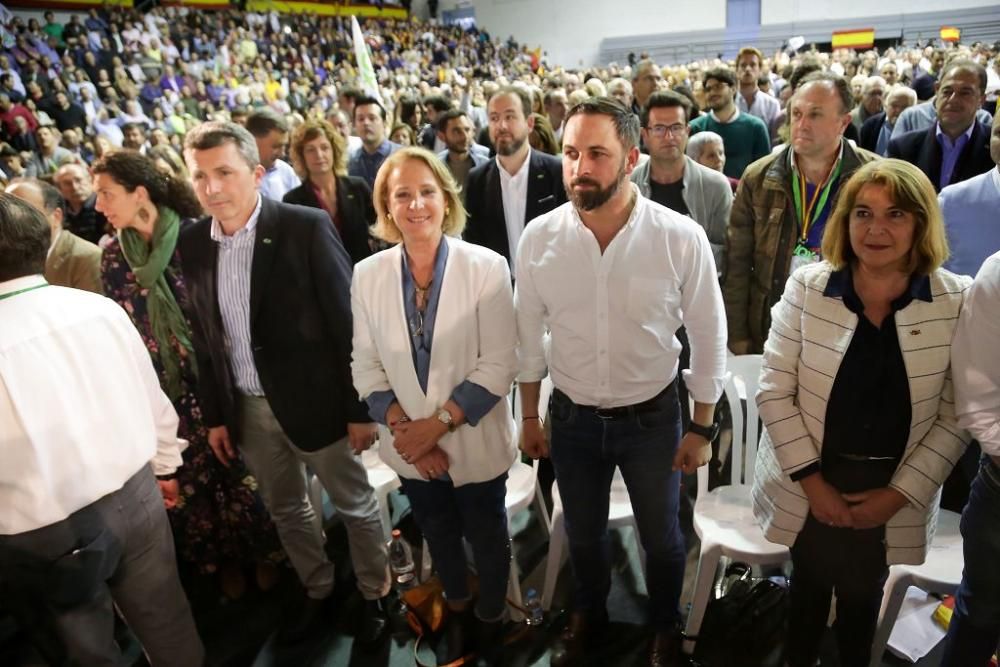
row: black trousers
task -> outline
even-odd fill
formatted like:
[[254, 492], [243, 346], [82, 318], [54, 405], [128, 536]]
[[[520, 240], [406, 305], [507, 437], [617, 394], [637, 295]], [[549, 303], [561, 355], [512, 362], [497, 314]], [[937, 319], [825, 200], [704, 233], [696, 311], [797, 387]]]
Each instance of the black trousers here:
[[793, 570], [789, 591], [790, 601], [788, 635], [786, 639], [786, 661], [789, 667], [814, 667], [829, 614], [832, 593], [836, 593], [836, 621], [834, 627], [841, 665], [854, 667], [868, 665], [888, 568], [884, 543], [884, 527], [865, 530], [832, 527], [822, 524], [811, 513], [791, 550]]

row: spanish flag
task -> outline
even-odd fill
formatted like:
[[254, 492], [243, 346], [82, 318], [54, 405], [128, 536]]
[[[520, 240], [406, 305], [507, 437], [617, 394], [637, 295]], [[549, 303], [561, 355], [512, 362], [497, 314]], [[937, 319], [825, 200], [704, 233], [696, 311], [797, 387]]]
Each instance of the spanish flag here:
[[959, 28], [950, 26], [942, 26], [940, 29], [940, 40], [947, 42], [956, 42], [960, 41], [961, 30]]
[[832, 48], [836, 49], [843, 48], [869, 48], [874, 45], [875, 33], [874, 27], [861, 29], [838, 31], [832, 32]]

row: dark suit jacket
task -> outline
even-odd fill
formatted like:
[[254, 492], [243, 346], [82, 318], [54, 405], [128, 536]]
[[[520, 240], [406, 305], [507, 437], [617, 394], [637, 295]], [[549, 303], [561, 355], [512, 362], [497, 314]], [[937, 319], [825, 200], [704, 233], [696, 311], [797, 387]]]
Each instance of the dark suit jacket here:
[[[376, 217], [370, 188], [364, 179], [350, 176], [339, 176], [337, 180], [337, 211], [341, 227], [340, 232], [341, 240], [351, 259], [353, 265], [371, 255], [369, 228], [375, 224]], [[284, 203], [310, 207], [322, 210], [311, 185], [306, 182], [286, 193], [283, 199]]]
[[880, 132], [886, 116], [885, 112], [881, 112], [868, 118], [862, 125], [860, 132], [860, 137], [859, 146], [872, 152], [877, 152], [876, 149]]
[[[942, 151], [936, 136], [937, 122], [928, 129], [910, 131], [890, 140], [887, 157], [902, 159], [920, 168], [930, 179], [936, 191], [940, 191], [939, 183], [942, 159]], [[990, 129], [977, 120], [970, 137], [956, 163], [949, 185], [963, 181], [988, 171], [996, 166], [989, 153]]]
[[[510, 251], [502, 199], [500, 174], [496, 159], [472, 169], [468, 175], [465, 188], [466, 206], [469, 215], [463, 236], [464, 240], [490, 248], [510, 260]], [[562, 178], [562, 164], [559, 158], [534, 150], [530, 154], [527, 193], [527, 199], [525, 203], [525, 223], [559, 206], [567, 201]]]
[[[354, 390], [350, 368], [352, 332], [350, 297], [351, 261], [324, 211], [280, 203], [264, 198], [256, 229], [251, 272], [250, 311], [251, 343], [255, 365], [271, 409], [288, 438], [299, 448], [314, 452], [345, 436], [347, 422], [371, 422], [367, 409]], [[226, 425], [235, 444], [240, 441], [237, 395], [226, 351], [226, 335], [222, 324], [217, 289], [218, 244], [210, 238], [211, 218], [204, 218], [182, 229], [178, 244], [194, 316], [192, 320], [193, 342], [199, 370], [199, 392], [206, 427]]]

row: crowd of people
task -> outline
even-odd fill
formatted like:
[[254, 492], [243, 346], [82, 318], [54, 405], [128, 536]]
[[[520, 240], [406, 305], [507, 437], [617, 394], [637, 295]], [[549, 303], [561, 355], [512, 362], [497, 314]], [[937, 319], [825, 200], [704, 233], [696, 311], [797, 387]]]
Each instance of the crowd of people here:
[[[733, 58], [662, 67], [647, 58], [577, 71], [557, 67], [541, 52], [472, 29], [413, 21], [366, 21], [379, 90], [359, 90], [349, 23], [338, 17], [108, 8], [60, 22], [12, 17], [0, 61], [0, 353], [0, 576], [1, 597], [51, 664], [114, 662], [113, 604], [132, 628], [153, 665], [200, 665], [205, 656], [178, 573], [178, 564], [218, 577], [223, 594], [239, 598], [251, 582], [266, 591], [290, 565], [305, 592], [279, 633], [289, 644], [311, 636], [327, 614], [335, 579], [302, 469], [309, 466], [345, 523], [363, 608], [355, 639], [372, 645], [386, 634], [391, 583], [380, 508], [357, 455], [373, 446], [398, 476], [429, 547], [451, 613], [436, 655], [442, 666], [474, 651], [480, 665], [502, 665], [510, 549], [504, 505], [507, 472], [518, 453], [550, 459], [564, 508], [574, 586], [573, 613], [551, 652], [553, 665], [578, 665], [609, 624], [608, 491], [617, 468], [628, 487], [647, 564], [652, 666], [680, 664], [681, 593], [686, 552], [678, 515], [683, 478], [711, 459], [728, 354], [763, 354], [759, 408], [765, 427], [755, 468], [753, 507], [766, 538], [790, 548], [793, 567], [786, 661], [792, 667], [815, 665], [834, 593], [842, 664], [867, 665], [888, 565], [924, 561], [940, 504], [964, 511], [965, 563], [943, 665], [985, 665], [1000, 638], [997, 519], [1000, 514], [1000, 373], [993, 352], [1000, 339], [1000, 229], [990, 224], [1000, 203], [1000, 126], [993, 123], [1000, 86], [1000, 43], [826, 53], [742, 50]], [[470, 591], [463, 538], [471, 547], [480, 585]], [[515, 425], [508, 396], [515, 380], [523, 422]], [[545, 376], [555, 385], [548, 406], [538, 406]]]

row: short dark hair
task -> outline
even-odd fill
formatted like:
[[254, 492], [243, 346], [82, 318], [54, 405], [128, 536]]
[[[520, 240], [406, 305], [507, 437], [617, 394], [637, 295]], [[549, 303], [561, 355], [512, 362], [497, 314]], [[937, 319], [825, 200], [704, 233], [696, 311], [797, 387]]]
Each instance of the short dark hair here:
[[449, 101], [443, 95], [428, 95], [423, 98], [423, 106], [433, 108], [438, 112], [444, 112], [449, 111], [452, 107]]
[[352, 111], [352, 123], [355, 119], [357, 110], [360, 106], [373, 105], [378, 106], [383, 122], [386, 120], [387, 116], [385, 108], [378, 100], [373, 97], [367, 96], [360, 96], [355, 99], [355, 105]]
[[441, 114], [437, 119], [436, 126], [436, 130], [442, 133], [446, 132], [448, 124], [451, 120], [463, 117], [468, 117], [467, 112], [459, 109], [449, 109]]
[[611, 117], [618, 137], [626, 152], [639, 145], [640, 131], [639, 118], [628, 108], [615, 98], [609, 97], [591, 97], [572, 106], [566, 114], [565, 125], [574, 115], [605, 115]]
[[268, 107], [263, 107], [254, 110], [248, 115], [245, 126], [248, 131], [256, 137], [265, 137], [273, 131], [276, 130], [282, 133], [288, 133], [289, 129], [288, 123], [285, 118], [274, 110]]
[[736, 77], [733, 71], [724, 67], [716, 67], [705, 71], [702, 82], [707, 83], [710, 78], [725, 83], [731, 87], [735, 88], [737, 83]]
[[0, 282], [31, 275], [44, 273], [45, 263], [51, 240], [51, 232], [49, 224], [42, 212], [14, 195], [0, 192]]
[[816, 60], [812, 59], [808, 59], [795, 66], [790, 76], [787, 77], [787, 84], [791, 89], [794, 92], [801, 83], [804, 78], [810, 74], [817, 72], [821, 72], [823, 69], [822, 65]]
[[52, 213], [57, 209], [61, 209], [65, 210], [65, 203], [61, 194], [57, 188], [51, 184], [43, 180], [35, 178], [21, 180], [20, 183], [37, 189], [42, 198], [43, 205], [46, 213]]
[[942, 68], [938, 79], [938, 83], [942, 82], [951, 71], [955, 69], [961, 69], [971, 71], [978, 77], [980, 86], [980, 92], [985, 93], [987, 85], [987, 73], [985, 68], [981, 65], [970, 59], [960, 58], [956, 58], [947, 62]]
[[357, 100], [364, 97], [364, 93], [358, 89], [350, 86], [341, 88], [339, 92], [339, 96], [354, 100]]
[[657, 91], [650, 95], [646, 104], [641, 111], [640, 117], [641, 127], [648, 127], [650, 109], [657, 108], [673, 108], [680, 107], [684, 110], [685, 123], [689, 122], [692, 105], [690, 101], [685, 96], [673, 91]]
[[136, 128], [140, 130], [145, 134], [147, 130], [147, 125], [143, 122], [127, 122], [122, 125], [121, 129], [123, 133]]
[[507, 86], [501, 87], [490, 96], [490, 100], [500, 96], [508, 95], [512, 95], [516, 97], [520, 100], [523, 113], [526, 120], [532, 112], [532, 101], [529, 93], [522, 88], [517, 86]]
[[828, 71], [816, 71], [810, 73], [801, 79], [798, 86], [796, 88], [796, 92], [803, 86], [810, 83], [817, 82], [825, 83], [836, 92], [841, 101], [842, 113], [849, 113], [853, 106], [853, 95], [849, 84], [845, 78]]

